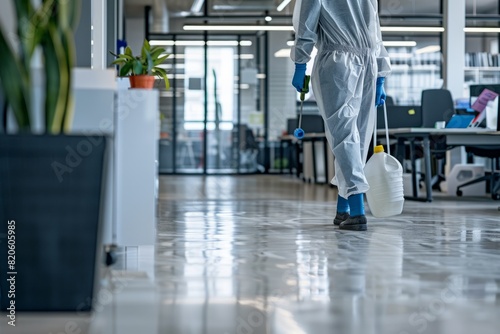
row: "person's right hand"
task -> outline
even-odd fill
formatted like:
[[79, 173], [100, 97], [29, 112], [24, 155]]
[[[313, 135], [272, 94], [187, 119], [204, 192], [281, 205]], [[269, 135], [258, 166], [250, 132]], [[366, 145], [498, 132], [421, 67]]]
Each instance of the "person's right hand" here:
[[295, 67], [295, 72], [292, 81], [292, 86], [296, 88], [296, 90], [300, 93], [303, 89], [307, 65], [305, 64], [297, 64], [296, 62]]

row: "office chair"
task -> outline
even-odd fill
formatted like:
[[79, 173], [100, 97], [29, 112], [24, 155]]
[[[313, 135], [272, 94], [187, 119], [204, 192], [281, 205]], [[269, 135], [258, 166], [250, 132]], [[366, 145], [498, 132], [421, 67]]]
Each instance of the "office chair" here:
[[[500, 145], [497, 146], [466, 146], [465, 148], [468, 155], [472, 156], [472, 155], [491, 159], [491, 175], [481, 177], [463, 184], [457, 187], [457, 196], [461, 196], [463, 194], [461, 188], [466, 187], [466, 186], [484, 181], [490, 181], [490, 193], [493, 200], [500, 200], [500, 174], [497, 170], [500, 166]], [[496, 84], [492, 84], [490, 85], [470, 85], [470, 97], [479, 96], [484, 89], [486, 88], [500, 94], [500, 85]], [[500, 104], [499, 106], [498, 114], [500, 115]]]
[[497, 171], [500, 166], [500, 146], [466, 146], [465, 148], [467, 153], [473, 155], [477, 156], [491, 159], [491, 174], [488, 176], [484, 176], [462, 184], [457, 187], [456, 195], [459, 196], [463, 195], [461, 188], [474, 184], [485, 181], [490, 181], [490, 192], [492, 199], [496, 200], [500, 200], [500, 172]]
[[[422, 127], [427, 128], [434, 128], [436, 123], [442, 121], [449, 121], [455, 112], [453, 99], [449, 90], [443, 89], [431, 89], [427, 90], [423, 90], [421, 96], [422, 118]], [[445, 180], [444, 171], [445, 161], [447, 148], [446, 141], [438, 137], [431, 137], [431, 154], [437, 159], [436, 175], [433, 176], [431, 183], [433, 189], [441, 191], [440, 183]]]
[[436, 122], [444, 121], [448, 122], [455, 113], [453, 98], [449, 90], [443, 89], [431, 89], [427, 90], [423, 90], [421, 95], [422, 115], [422, 127], [427, 128], [434, 128]]
[[240, 124], [239, 130], [240, 142], [240, 148], [239, 146], [240, 154], [240, 167], [247, 169], [251, 171], [257, 170], [257, 157], [259, 150], [259, 145], [254, 135], [252, 130], [245, 124]]

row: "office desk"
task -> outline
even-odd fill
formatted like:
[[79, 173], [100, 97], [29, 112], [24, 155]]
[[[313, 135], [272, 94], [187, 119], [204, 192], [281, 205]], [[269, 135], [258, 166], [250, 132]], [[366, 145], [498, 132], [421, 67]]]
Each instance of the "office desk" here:
[[[328, 161], [327, 157], [328, 149], [328, 145], [326, 137], [324, 133], [307, 133], [301, 141], [297, 139], [292, 135], [288, 135], [280, 137], [280, 154], [282, 159], [283, 153], [283, 143], [288, 142], [296, 146], [297, 158], [297, 177], [300, 177], [300, 173], [304, 169], [299, 167], [300, 165], [300, 150], [297, 146], [302, 142], [312, 142], [312, 159], [313, 181], [314, 183], [318, 183], [317, 167], [315, 142], [321, 141], [323, 144], [323, 154], [325, 158], [324, 161], [325, 179], [324, 183], [329, 184], [328, 175]], [[292, 173], [291, 167], [289, 172]]]
[[[299, 174], [299, 168], [298, 149], [297, 147], [298, 143], [297, 139], [294, 136], [290, 135], [280, 136], [279, 147], [279, 156], [281, 161], [280, 166], [280, 173], [283, 174], [284, 144], [286, 143], [291, 147], [295, 147], [296, 156], [297, 162], [297, 174]], [[288, 162], [289, 173], [293, 175], [293, 170], [292, 159], [290, 150], [289, 149]]]
[[[389, 129], [389, 135], [397, 139], [397, 144], [396, 157], [402, 164], [405, 157], [405, 151], [404, 147], [406, 142], [410, 142], [410, 152], [412, 171], [412, 175], [413, 197], [407, 197], [407, 199], [414, 200], [432, 202], [431, 168], [430, 143], [432, 139], [446, 140], [446, 146], [453, 146], [478, 145], [500, 145], [500, 131], [495, 131], [487, 129], [470, 128], [464, 129], [445, 129], [423, 128], [399, 128], [397, 129]], [[426, 197], [422, 198], [417, 197], [417, 179], [416, 172], [415, 141], [422, 141], [425, 173]], [[385, 136], [385, 129], [379, 129], [376, 133], [380, 136]]]

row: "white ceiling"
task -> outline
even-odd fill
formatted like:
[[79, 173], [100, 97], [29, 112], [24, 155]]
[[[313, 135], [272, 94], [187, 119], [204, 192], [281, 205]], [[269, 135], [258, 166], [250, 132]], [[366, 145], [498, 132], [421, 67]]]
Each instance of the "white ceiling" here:
[[[207, 0], [210, 4], [212, 13], [214, 12], [213, 7], [218, 6], [230, 7], [231, 14], [242, 14], [249, 13], [249, 9], [254, 13], [264, 12], [266, 10], [274, 8], [274, 9], [284, 0]], [[124, 0], [125, 8], [125, 15], [129, 17], [144, 16], [144, 7], [152, 4], [154, 0]], [[164, 0], [171, 15], [175, 15], [182, 12], [189, 12], [194, 1], [195, 0]], [[295, 0], [292, 0], [285, 10], [279, 14], [291, 15], [292, 13]]]
[[[412, 14], [437, 13], [439, 8], [440, 0], [379, 0], [383, 9], [381, 14], [400, 14], [398, 15]], [[243, 14], [248, 13], [248, 6], [253, 5], [262, 8], [261, 13], [268, 9], [269, 4], [274, 2], [274, 7], [278, 6], [283, 0], [205, 0], [210, 2], [211, 7], [215, 5], [229, 5], [232, 7], [231, 14]], [[497, 10], [499, 0], [466, 0], [467, 6], [467, 14], [474, 14], [474, 9], [477, 14], [498, 14]], [[153, 0], [124, 0], [125, 6], [125, 15], [128, 17], [142, 17], [144, 14], [144, 6], [152, 5]], [[194, 0], [164, 0], [171, 15], [175, 15], [181, 12], [189, 12]], [[279, 14], [291, 15], [292, 13], [295, 0], [292, 0], [285, 10]], [[252, 14], [258, 13], [254, 9]]]

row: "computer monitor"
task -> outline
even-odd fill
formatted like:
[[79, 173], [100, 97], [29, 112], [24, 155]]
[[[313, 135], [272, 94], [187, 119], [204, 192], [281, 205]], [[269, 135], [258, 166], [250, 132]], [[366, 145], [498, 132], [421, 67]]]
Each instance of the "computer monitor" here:
[[[403, 106], [391, 105], [386, 105], [387, 110], [388, 128], [413, 128], [422, 126], [422, 111], [421, 107], [416, 105]], [[377, 129], [384, 129], [385, 127], [384, 110], [382, 106], [377, 109]]]
[[325, 132], [324, 123], [323, 119], [321, 115], [303, 115], [302, 118], [302, 128], [305, 132], [306, 134], [309, 133], [321, 133]]
[[[477, 99], [484, 89], [488, 89], [496, 93], [500, 94], [500, 84], [480, 84], [476, 85], [470, 85], [470, 92], [471, 106], [476, 97]], [[500, 105], [499, 100], [500, 98], [496, 98], [493, 102], [494, 107], [497, 111], [497, 125], [496, 130], [500, 130]]]
[[289, 134], [293, 134], [298, 125], [298, 121], [297, 118], [293, 118], [291, 119], [287, 119], [287, 133]]

